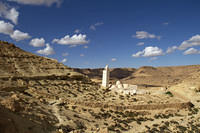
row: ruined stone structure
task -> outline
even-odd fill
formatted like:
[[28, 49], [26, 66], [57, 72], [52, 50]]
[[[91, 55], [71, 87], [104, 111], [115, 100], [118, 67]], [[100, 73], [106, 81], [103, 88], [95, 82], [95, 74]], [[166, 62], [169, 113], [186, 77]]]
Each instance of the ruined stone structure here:
[[110, 89], [114, 91], [122, 93], [122, 94], [133, 95], [140, 93], [141, 93], [141, 91], [137, 89], [137, 85], [126, 84], [122, 84], [119, 80], [118, 82], [117, 80], [116, 85], [112, 85]]
[[137, 87], [137, 85], [125, 84], [123, 84], [119, 81], [116, 82], [116, 85], [109, 85], [109, 80], [110, 72], [107, 64], [103, 71], [102, 82], [102, 87], [106, 87], [105, 88], [110, 86], [110, 88], [109, 89], [113, 91], [121, 93], [127, 95], [143, 94], [147, 93], [146, 92], [145, 90], [140, 90], [142, 89], [138, 90]]

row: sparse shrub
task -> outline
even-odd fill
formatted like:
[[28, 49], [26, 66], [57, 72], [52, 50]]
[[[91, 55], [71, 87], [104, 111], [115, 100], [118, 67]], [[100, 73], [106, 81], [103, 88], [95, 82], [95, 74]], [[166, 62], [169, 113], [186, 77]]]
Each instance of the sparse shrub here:
[[80, 118], [79, 115], [75, 114], [73, 116], [77, 118]]
[[65, 132], [70, 132], [75, 129], [73, 129], [73, 128], [68, 125], [64, 126], [59, 127]]
[[75, 121], [76, 126], [77, 124], [77, 129], [87, 129], [83, 122], [79, 121]]
[[95, 124], [95, 127], [98, 128], [99, 126], [99, 124]]
[[127, 131], [127, 129], [123, 127], [122, 126], [122, 125], [118, 123], [117, 125], [116, 123], [116, 127], [120, 129], [120, 130]]
[[170, 123], [177, 125], [179, 124], [177, 121], [171, 120]]
[[125, 113], [126, 117], [133, 117], [138, 115], [138, 114], [134, 112], [126, 111]]
[[184, 116], [183, 115], [176, 113], [175, 112], [175, 116], [182, 117], [180, 116]]
[[107, 129], [110, 131], [115, 131], [115, 126], [114, 125], [110, 125]]
[[82, 109], [84, 112], [88, 110], [84, 108], [83, 108]]
[[108, 123], [104, 123], [104, 125], [108, 126]]
[[198, 88], [195, 88], [195, 92], [198, 93], [200, 92], [200, 87], [196, 87]]
[[150, 127], [146, 125], [144, 126], [148, 129], [150, 129]]
[[154, 128], [153, 129], [152, 127], [151, 132], [155, 133], [153, 132], [157, 132], [158, 133], [160, 131], [158, 129]]
[[72, 106], [72, 108], [74, 111], [77, 107], [78, 106]]
[[111, 114], [107, 112], [103, 113], [99, 113], [98, 115], [104, 118], [105, 119], [109, 118], [110, 116], [111, 118]]
[[124, 100], [124, 96], [122, 95], [121, 95], [118, 97], [122, 100]]
[[136, 120], [137, 124], [141, 125], [141, 123], [138, 119]]
[[99, 110], [102, 112], [106, 111], [102, 108]]
[[182, 132], [184, 132], [188, 129], [186, 127], [179, 125], [176, 127]]
[[169, 126], [169, 122], [167, 120], [165, 123], [166, 126]]
[[95, 119], [101, 119], [101, 116], [97, 114], [92, 111], [90, 111], [88, 112], [92, 115], [91, 116], [95, 117]]
[[160, 132], [163, 132], [170, 131], [167, 126], [163, 125], [160, 127], [159, 126]]
[[130, 95], [126, 95], [126, 96], [129, 100], [130, 96]]
[[146, 102], [149, 104], [152, 103], [151, 99], [150, 101]]
[[189, 109], [190, 113], [187, 114], [189, 115], [196, 114], [200, 111], [199, 110], [198, 108], [191, 108]]
[[132, 101], [137, 102], [137, 99], [135, 98], [132, 99], [134, 100]]
[[125, 120], [126, 123], [130, 123], [134, 121], [136, 121], [136, 119], [132, 117], [133, 118], [129, 118]]
[[160, 125], [156, 124], [153, 124], [154, 127], [158, 127]]
[[169, 117], [173, 117], [173, 114], [157, 114], [153, 116], [155, 117], [153, 118], [157, 119], [161, 118], [164, 119], [162, 118], [168, 119]]
[[164, 94], [170, 95], [168, 96], [173, 97], [173, 94], [169, 91], [168, 91]]
[[113, 110], [109, 110], [110, 113], [113, 113]]

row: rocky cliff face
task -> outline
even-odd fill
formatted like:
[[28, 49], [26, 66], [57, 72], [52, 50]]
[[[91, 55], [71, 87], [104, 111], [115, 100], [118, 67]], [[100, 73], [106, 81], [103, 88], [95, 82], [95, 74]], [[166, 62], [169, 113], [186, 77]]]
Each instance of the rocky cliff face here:
[[71, 69], [58, 62], [57, 60], [39, 56], [35, 55], [31, 53], [26, 52], [12, 44], [0, 41], [0, 76], [33, 76], [51, 75], [55, 74], [56, 75], [66, 75], [70, 74], [71, 71], [72, 73]]

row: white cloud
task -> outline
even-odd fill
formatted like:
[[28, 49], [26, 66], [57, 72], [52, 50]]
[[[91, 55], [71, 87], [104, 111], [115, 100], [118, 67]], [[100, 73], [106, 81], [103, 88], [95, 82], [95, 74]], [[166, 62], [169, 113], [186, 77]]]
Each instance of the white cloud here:
[[66, 52], [62, 54], [62, 56], [66, 56], [70, 55]]
[[197, 34], [197, 35], [191, 37], [189, 40], [183, 41], [179, 47], [179, 50], [184, 50], [190, 47], [196, 46], [200, 46], [200, 35]]
[[32, 37], [28, 35], [30, 34], [22, 32], [18, 30], [15, 30], [10, 36], [11, 38], [17, 41], [19, 41], [31, 38]]
[[134, 57], [139, 57], [144, 56], [142, 57], [147, 57], [160, 56], [165, 54], [163, 53], [162, 49], [161, 49], [157, 47], [148, 46], [150, 47], [146, 47], [143, 51], [136, 52], [138, 53], [131, 55]]
[[159, 58], [157, 57], [152, 57], [151, 56], [150, 61], [157, 60]]
[[98, 26], [105, 24], [102, 22], [97, 22], [97, 23], [93, 25]]
[[188, 50], [184, 51], [183, 55], [184, 54], [185, 55], [196, 54], [200, 54], [200, 51], [194, 48], [189, 48]]
[[48, 44], [46, 44], [46, 48], [36, 51], [37, 53], [45, 55], [51, 55], [55, 53], [53, 48]]
[[91, 30], [96, 30], [96, 27], [99, 26], [103, 25], [105, 23], [101, 22], [98, 22], [94, 24], [89, 27]]
[[142, 56], [144, 52], [142, 51], [140, 51], [134, 54], [131, 55], [134, 57], [138, 57]]
[[138, 39], [146, 39], [151, 38], [151, 39], [155, 38], [160, 39], [161, 37], [154, 34], [151, 34], [145, 31], [136, 31], [136, 35], [131, 36], [134, 37]]
[[86, 56], [84, 54], [80, 54], [81, 57]]
[[163, 25], [165, 25], [165, 26], [169, 25], [169, 22], [164, 22]]
[[0, 21], [0, 33], [4, 34], [9, 35], [13, 33], [13, 30], [14, 26], [12, 24], [4, 22], [5, 21]]
[[22, 32], [18, 30], [15, 30], [14, 32], [14, 26], [12, 24], [4, 22], [5, 21], [0, 21], [0, 33], [8, 35], [13, 39], [17, 41], [26, 40], [24, 39], [29, 39], [31, 36], [28, 35], [30, 34]]
[[60, 39], [55, 39], [51, 42], [63, 45], [69, 45], [73, 47], [77, 46], [78, 45], [88, 44], [89, 42], [89, 40], [86, 40], [87, 36], [83, 34], [84, 35], [80, 34], [78, 35], [76, 34], [71, 37], [68, 35], [67, 35], [64, 37]]
[[153, 47], [149, 46], [151, 47], [146, 47], [144, 50], [144, 54], [143, 55], [144, 57], [157, 56], [163, 55], [163, 53], [162, 49], [161, 49], [157, 47]]
[[85, 49], [89, 48], [87, 47], [89, 46], [84, 46]]
[[15, 10], [17, 9], [13, 8], [12, 8], [8, 14], [7, 13], [6, 18], [10, 19], [15, 25], [16, 23], [17, 25], [18, 21], [19, 12]]
[[77, 34], [81, 32], [79, 31], [81, 30], [77, 29], [73, 32], [76, 33], [77, 33]]
[[60, 62], [63, 63], [67, 62], [67, 59], [65, 58]]
[[41, 5], [50, 6], [55, 3], [55, 5], [56, 3], [58, 7], [62, 2], [64, 0], [7, 0], [9, 1], [16, 2], [20, 4], [31, 5]]
[[96, 27], [93, 25], [92, 24], [89, 28], [92, 30], [96, 30]]
[[137, 46], [141, 46], [144, 45], [144, 42], [141, 42], [137, 43]]
[[1, 2], [0, 3], [0, 17], [2, 17], [12, 21], [14, 24], [17, 24], [18, 20], [19, 13], [15, 8], [11, 8], [10, 6]]
[[176, 46], [171, 46], [173, 47], [168, 47], [167, 51], [166, 52], [167, 54], [168, 52], [168, 54], [173, 52], [179, 48]]
[[33, 46], [34, 47], [41, 47], [45, 46], [45, 42], [44, 38], [35, 38], [31, 40], [29, 44]]
[[114, 62], [118, 60], [116, 58], [112, 58], [111, 61]]

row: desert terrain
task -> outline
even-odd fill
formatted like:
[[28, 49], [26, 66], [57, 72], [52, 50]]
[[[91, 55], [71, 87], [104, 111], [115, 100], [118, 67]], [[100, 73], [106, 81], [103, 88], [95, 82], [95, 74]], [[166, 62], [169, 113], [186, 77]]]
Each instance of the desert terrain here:
[[25, 51], [8, 42], [0, 41], [0, 133], [84, 133], [135, 133], [152, 133], [156, 132], [163, 133], [185, 133], [200, 133], [200, 98], [200, 65], [158, 67], [146, 66], [138, 68], [111, 68], [110, 71], [111, 84], [114, 84], [118, 80], [124, 83], [137, 85], [139, 89], [145, 89], [148, 93], [137, 95], [126, 95], [112, 91], [108, 88], [101, 88], [101, 81], [103, 68], [93, 69], [87, 69], [71, 68], [60, 63], [56, 60], [45, 57], [38, 56], [34, 54]]

